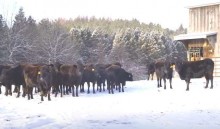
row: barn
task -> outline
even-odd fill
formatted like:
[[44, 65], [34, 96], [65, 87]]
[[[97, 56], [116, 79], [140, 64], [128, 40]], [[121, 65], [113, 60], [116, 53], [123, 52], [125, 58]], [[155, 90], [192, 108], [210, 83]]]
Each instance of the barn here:
[[185, 46], [187, 50], [187, 59], [190, 61], [200, 60], [206, 58], [212, 58], [215, 62], [215, 69], [214, 76], [220, 76], [220, 2], [215, 2], [217, 3], [211, 3], [199, 5], [191, 6], [187, 7], [189, 11], [189, 25], [187, 30], [188, 30], [187, 34], [182, 34], [175, 36], [174, 35], [174, 40], [179, 41], [181, 41]]

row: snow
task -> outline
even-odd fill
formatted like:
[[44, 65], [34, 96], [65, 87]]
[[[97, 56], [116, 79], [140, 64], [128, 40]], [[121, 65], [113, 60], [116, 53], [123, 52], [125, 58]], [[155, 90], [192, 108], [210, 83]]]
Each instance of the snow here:
[[[220, 101], [219, 103], [220, 95], [220, 78], [214, 78], [214, 89], [205, 89], [205, 78], [191, 80], [190, 86], [190, 90], [186, 91], [186, 83], [178, 78], [173, 78], [173, 89], [167, 88], [165, 91], [162, 87], [158, 90], [156, 80], [149, 80], [151, 81], [144, 80], [129, 82], [128, 81], [124, 93], [115, 92], [115, 94], [108, 94], [107, 91], [103, 92], [97, 92], [94, 94], [80, 93], [78, 97], [72, 97], [71, 95], [67, 95], [62, 98], [59, 96], [55, 98], [54, 95], [51, 97], [52, 101], [49, 101], [45, 98], [41, 103], [39, 94], [34, 94], [34, 100], [27, 100], [27, 98], [15, 98], [16, 94], [7, 97], [3, 94], [0, 95], [0, 129], [62, 129], [120, 129], [124, 128], [129, 129], [148, 129], [146, 128], [155, 129], [188, 129], [186, 128], [195, 129], [208, 129], [206, 128], [216, 129], [220, 129]], [[5, 89], [2, 87], [3, 93]]]

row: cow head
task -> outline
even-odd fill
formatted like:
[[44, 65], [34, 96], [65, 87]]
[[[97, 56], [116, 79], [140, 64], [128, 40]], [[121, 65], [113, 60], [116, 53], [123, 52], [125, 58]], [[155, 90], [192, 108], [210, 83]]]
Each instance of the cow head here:
[[184, 62], [182, 61], [176, 61], [175, 64], [175, 69], [178, 73], [182, 70]]
[[133, 77], [132, 73], [126, 72], [126, 77], [127, 75], [126, 80], [127, 81], [133, 81]]

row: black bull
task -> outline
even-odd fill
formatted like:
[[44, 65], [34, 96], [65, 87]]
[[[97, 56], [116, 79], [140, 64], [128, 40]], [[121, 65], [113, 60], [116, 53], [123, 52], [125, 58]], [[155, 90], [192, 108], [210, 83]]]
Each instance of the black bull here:
[[206, 81], [206, 85], [205, 88], [208, 88], [209, 80], [211, 81], [211, 90], [213, 87], [213, 79], [214, 63], [211, 59], [208, 58], [203, 60], [197, 61], [192, 61], [180, 62], [176, 62], [175, 65], [176, 70], [178, 73], [181, 79], [186, 81], [187, 86], [186, 90], [188, 91], [189, 89], [189, 85], [191, 77], [192, 78], [200, 78], [205, 76]]

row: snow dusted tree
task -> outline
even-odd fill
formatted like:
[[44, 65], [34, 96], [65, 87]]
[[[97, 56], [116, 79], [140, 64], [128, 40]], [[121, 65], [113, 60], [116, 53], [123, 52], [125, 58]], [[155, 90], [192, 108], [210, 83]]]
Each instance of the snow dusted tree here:
[[70, 34], [65, 31], [59, 24], [60, 23], [53, 23], [53, 24], [47, 19], [43, 19], [39, 24], [39, 32], [40, 30], [39, 42], [36, 50], [37, 52], [37, 62], [48, 63], [62, 62], [69, 63], [73, 63], [74, 59], [75, 59], [74, 50], [74, 45], [71, 40]]
[[112, 37], [108, 35], [110, 34], [104, 33], [105, 32], [100, 29], [100, 28], [96, 28], [93, 32], [91, 37], [92, 39], [92, 43], [95, 48], [93, 50], [93, 62], [96, 63], [103, 63], [108, 61], [108, 59], [107, 59], [111, 49], [112, 45]]
[[4, 20], [1, 14], [0, 16], [0, 50], [1, 48], [0, 55], [0, 63], [4, 63], [8, 60], [5, 58], [6, 52], [7, 54], [6, 44], [8, 43], [9, 29]]
[[113, 44], [110, 55], [109, 56], [109, 61], [112, 62], [119, 62], [123, 64], [129, 60], [129, 56], [127, 52], [126, 53], [125, 44], [124, 39], [125, 41], [125, 39], [123, 30], [118, 30], [120, 31], [116, 32], [115, 37], [113, 41]]
[[[31, 44], [30, 40], [28, 40], [30, 37], [30, 32], [27, 25], [27, 21], [22, 8], [20, 8], [18, 13], [15, 17], [15, 20], [10, 33], [9, 36], [9, 40], [7, 44], [6, 43], [7, 53], [6, 57], [8, 57], [8, 62], [11, 63], [27, 62], [27, 58], [26, 55], [30, 54], [26, 52], [29, 50], [32, 50], [33, 48], [32, 44]], [[33, 32], [34, 30], [30, 31]]]
[[173, 52], [173, 57], [172, 55], [173, 60], [182, 60], [186, 61], [187, 59], [187, 50], [185, 46], [182, 42], [178, 41], [173, 41], [172, 43], [175, 49]]
[[[76, 52], [79, 56], [78, 60], [80, 60], [84, 63], [88, 63], [89, 62], [88, 59], [89, 61], [90, 52], [88, 48], [90, 45], [91, 47], [90, 40], [91, 34], [88, 29], [74, 28], [73, 27], [70, 31], [71, 35], [71, 39], [74, 44], [74, 45], [76, 49], [75, 54]], [[87, 35], [88, 34], [90, 35]]]
[[146, 64], [150, 62], [154, 62], [155, 60], [163, 58], [163, 50], [165, 46], [163, 44], [160, 37], [160, 34], [156, 34], [147, 32], [142, 32], [140, 42], [140, 49], [139, 53], [140, 61], [141, 62]]

